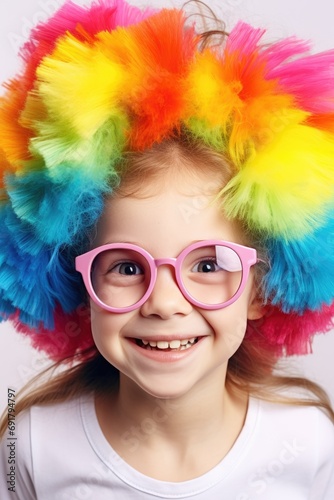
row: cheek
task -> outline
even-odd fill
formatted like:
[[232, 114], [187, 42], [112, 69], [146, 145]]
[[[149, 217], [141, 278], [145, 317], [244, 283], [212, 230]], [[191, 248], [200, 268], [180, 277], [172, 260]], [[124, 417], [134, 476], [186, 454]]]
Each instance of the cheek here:
[[109, 359], [109, 354], [117, 354], [119, 350], [119, 343], [120, 333], [126, 321], [125, 314], [113, 314], [106, 311], [91, 303], [91, 325], [92, 335], [96, 346], [100, 353]]
[[237, 302], [228, 307], [227, 308], [215, 311], [208, 311], [202, 314], [205, 319], [209, 324], [215, 335], [215, 340], [224, 352], [227, 358], [231, 357], [240, 346], [244, 338], [247, 326], [247, 303], [237, 301]]

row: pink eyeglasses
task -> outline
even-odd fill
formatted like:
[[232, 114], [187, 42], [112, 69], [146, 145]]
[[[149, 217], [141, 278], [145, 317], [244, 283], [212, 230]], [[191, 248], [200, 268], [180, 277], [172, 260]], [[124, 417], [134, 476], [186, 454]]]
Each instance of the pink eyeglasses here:
[[249, 275], [250, 267], [257, 262], [257, 254], [255, 249], [233, 243], [220, 240], [206, 240], [194, 243], [188, 246], [175, 258], [165, 258], [155, 259], [145, 250], [137, 245], [122, 243], [116, 243], [103, 245], [77, 257], [75, 261], [76, 270], [81, 273], [88, 293], [93, 301], [105, 310], [115, 313], [125, 313], [140, 307], [149, 297], [153, 290], [156, 280], [158, 267], [165, 265], [174, 267], [177, 285], [184, 296], [190, 303], [203, 309], [212, 310], [227, 307], [238, 299], [244, 290]]

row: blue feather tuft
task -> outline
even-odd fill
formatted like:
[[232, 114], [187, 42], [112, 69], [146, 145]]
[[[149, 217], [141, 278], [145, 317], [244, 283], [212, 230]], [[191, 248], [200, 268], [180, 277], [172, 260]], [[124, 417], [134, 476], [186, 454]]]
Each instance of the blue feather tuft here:
[[28, 175], [17, 177], [8, 175], [6, 182], [8, 192], [15, 214], [22, 220], [30, 224], [37, 238], [42, 242], [48, 245], [66, 244], [71, 245], [76, 244], [77, 240], [81, 238], [83, 233], [95, 223], [103, 211], [103, 195], [111, 190], [107, 184], [93, 183], [92, 179], [79, 172], [75, 172], [75, 176], [68, 173], [61, 181], [50, 178], [47, 171], [32, 172]]
[[334, 242], [333, 238], [334, 230], [334, 213], [332, 212], [327, 224], [310, 235], [300, 240], [285, 241], [274, 239], [267, 239], [266, 245], [271, 266], [270, 270], [264, 279], [265, 298], [274, 305], [281, 307], [284, 313], [296, 312], [302, 315], [307, 309], [316, 310], [325, 304], [329, 305], [333, 301], [334, 291]]
[[29, 223], [20, 221], [8, 203], [0, 213], [0, 223], [2, 230], [0, 237], [0, 312], [2, 319], [6, 319], [18, 310], [20, 311], [20, 320], [30, 327], [36, 329], [41, 325], [49, 329], [54, 329], [54, 311], [58, 303], [66, 314], [74, 310], [84, 301], [85, 295], [79, 274], [75, 272], [74, 261], [75, 255], [85, 249], [83, 240], [81, 244], [75, 248], [61, 246], [51, 247], [40, 242], [34, 235], [33, 229]]
[[[45, 245], [36, 237], [34, 229], [31, 225], [20, 220], [14, 212], [10, 206], [7, 206], [4, 212], [4, 223], [8, 232], [8, 237], [10, 234], [10, 241], [12, 241], [15, 248], [19, 249], [19, 253], [34, 255], [38, 255]], [[11, 264], [15, 265], [15, 261]], [[3, 238], [6, 233], [2, 235]], [[10, 259], [10, 256], [6, 257]]]
[[15, 314], [16, 310], [9, 301], [6, 300], [2, 298], [2, 295], [0, 290], [0, 323], [3, 321], [7, 321], [11, 316]]

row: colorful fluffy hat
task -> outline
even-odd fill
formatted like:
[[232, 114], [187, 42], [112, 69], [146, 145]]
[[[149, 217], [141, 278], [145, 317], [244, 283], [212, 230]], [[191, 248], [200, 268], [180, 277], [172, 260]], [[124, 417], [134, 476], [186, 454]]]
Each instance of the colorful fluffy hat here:
[[30, 335], [36, 348], [44, 350], [54, 359], [60, 359], [92, 345], [85, 294], [80, 275], [74, 269], [74, 257], [87, 249], [87, 235], [101, 214], [105, 197], [117, 183], [116, 167], [126, 151], [142, 150], [181, 133], [197, 139], [228, 156], [235, 168], [235, 175], [222, 190], [225, 210], [229, 217], [241, 219], [265, 249], [270, 265], [262, 283], [268, 311], [261, 324], [249, 329], [248, 335], [260, 335], [279, 355], [307, 352], [314, 333], [333, 328], [334, 293], [334, 50], [311, 56], [309, 44], [292, 37], [268, 45], [262, 41], [265, 31], [239, 22], [222, 45], [200, 49], [202, 40], [181, 10], [140, 10], [121, 0], [98, 0], [89, 7], [80, 7], [69, 1], [46, 23], [36, 27], [22, 50], [24, 71], [5, 85], [7, 90], [1, 100], [0, 133], [0, 315], [2, 320], [12, 320], [18, 330]]

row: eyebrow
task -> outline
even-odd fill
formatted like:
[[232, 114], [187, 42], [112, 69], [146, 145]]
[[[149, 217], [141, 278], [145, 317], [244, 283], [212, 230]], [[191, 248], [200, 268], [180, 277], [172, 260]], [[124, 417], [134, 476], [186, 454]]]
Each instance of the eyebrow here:
[[118, 240], [113, 240], [109, 241], [109, 240], [101, 244], [101, 246], [105, 245], [118, 243], [123, 244], [130, 244], [135, 245], [141, 247], [143, 246], [142, 243], [136, 242], [138, 241], [128, 240], [120, 240], [116, 239]]

